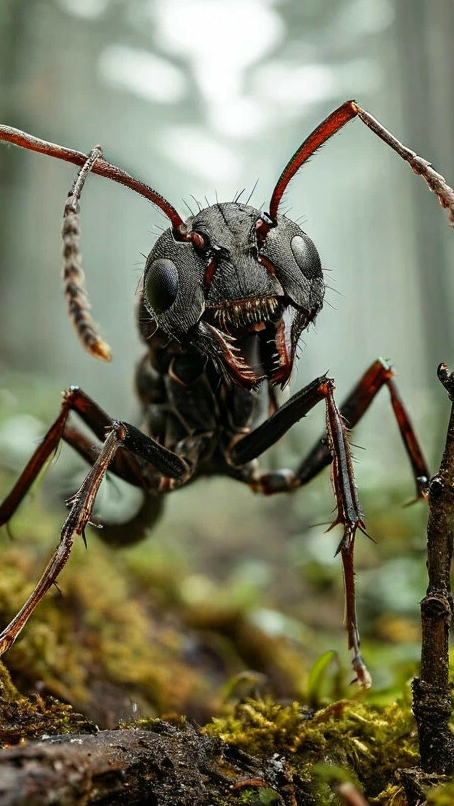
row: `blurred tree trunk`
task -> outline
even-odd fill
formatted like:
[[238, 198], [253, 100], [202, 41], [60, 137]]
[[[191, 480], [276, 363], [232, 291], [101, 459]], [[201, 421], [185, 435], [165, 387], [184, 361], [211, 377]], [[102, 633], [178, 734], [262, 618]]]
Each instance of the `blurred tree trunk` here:
[[[430, 160], [452, 186], [454, 179], [454, 97], [452, 89], [452, 77], [454, 73], [454, 51], [452, 45], [452, 33], [454, 22], [454, 5], [451, 0], [440, 0], [435, 4], [427, 0], [401, 0], [395, 3], [396, 25], [397, 71], [392, 80], [400, 80], [404, 130], [401, 135], [404, 142]], [[426, 357], [439, 355], [439, 361], [449, 361], [451, 357], [445, 355], [447, 342], [454, 337], [452, 318], [453, 266], [454, 250], [452, 235], [429, 193], [421, 193], [417, 183], [412, 183], [415, 223], [414, 230], [419, 261], [415, 281], [419, 278], [426, 314], [422, 318], [421, 326], [425, 332]], [[429, 371], [435, 373], [435, 367], [429, 367]], [[433, 237], [426, 237], [429, 231]]]
[[24, 48], [24, 39], [26, 28], [25, 24], [27, 11], [30, 5], [30, 0], [2, 0], [0, 12], [0, 109], [2, 122], [6, 122], [7, 118], [16, 108], [15, 82], [18, 69]]
[[[30, 0], [2, 0], [0, 8], [0, 122], [5, 123], [17, 120], [17, 112], [20, 105], [16, 105], [16, 79], [19, 66], [25, 46], [26, 27], [25, 22]], [[2, 147], [0, 151], [0, 208], [2, 212], [0, 219], [0, 276], [3, 288], [8, 274], [8, 270], [13, 271], [14, 267], [7, 258], [7, 251], [4, 247], [6, 235], [12, 222], [10, 215], [10, 201], [12, 190], [15, 186], [19, 169], [19, 153], [18, 149]], [[0, 356], [0, 370], [7, 357], [8, 345], [6, 341], [2, 346], [2, 352]]]

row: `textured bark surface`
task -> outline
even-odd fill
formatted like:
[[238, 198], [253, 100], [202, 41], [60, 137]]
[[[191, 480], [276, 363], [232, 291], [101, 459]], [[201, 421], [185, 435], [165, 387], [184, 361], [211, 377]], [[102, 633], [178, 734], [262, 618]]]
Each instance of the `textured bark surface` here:
[[242, 751], [226, 745], [218, 739], [202, 735], [196, 729], [186, 725], [180, 728], [157, 720], [154, 730], [131, 730], [103, 731], [95, 735], [56, 736], [3, 750], [0, 754], [0, 806], [45, 806], [56, 803], [68, 806], [95, 804], [129, 804], [142, 804], [166, 806], [190, 806], [220, 803], [237, 803], [240, 792], [247, 786], [261, 790], [267, 787], [279, 802], [279, 789], [284, 803], [296, 803], [289, 797], [282, 763], [267, 762], [267, 773], [262, 769], [263, 763]]
[[[413, 679], [413, 712], [417, 723], [422, 769], [428, 773], [451, 773], [454, 768], [454, 736], [449, 726], [452, 707], [452, 699], [449, 678], [449, 643], [453, 604], [450, 579], [453, 543], [454, 503], [454, 407], [453, 403], [450, 417], [443, 456], [438, 474], [431, 479], [429, 487], [429, 517], [427, 531], [427, 565], [429, 582], [426, 594], [421, 603], [422, 642], [420, 678]], [[454, 376], [448, 372], [445, 365], [440, 365], [438, 374], [452, 401], [454, 393]]]

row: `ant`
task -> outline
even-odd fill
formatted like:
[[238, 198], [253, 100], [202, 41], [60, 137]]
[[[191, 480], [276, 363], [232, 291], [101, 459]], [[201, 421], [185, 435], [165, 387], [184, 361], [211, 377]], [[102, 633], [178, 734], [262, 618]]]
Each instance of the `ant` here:
[[[418, 498], [427, 497], [429, 472], [409, 418], [397, 390], [390, 365], [378, 359], [368, 369], [340, 407], [335, 403], [333, 379], [322, 374], [279, 407], [275, 389], [289, 384], [299, 338], [322, 308], [325, 288], [320, 257], [311, 239], [295, 222], [279, 212], [282, 197], [292, 178], [317, 149], [356, 116], [420, 174], [447, 212], [450, 225], [454, 226], [454, 192], [429, 163], [407, 148], [354, 101], [347, 101], [327, 117], [300, 146], [280, 174], [266, 212], [238, 202], [216, 203], [183, 220], [175, 208], [155, 190], [105, 160], [98, 145], [87, 155], [36, 138], [7, 126], [0, 126], [0, 139], [81, 167], [65, 204], [63, 226], [63, 281], [69, 316], [84, 348], [97, 359], [110, 360], [110, 348], [99, 334], [91, 316], [80, 260], [79, 200], [89, 172], [100, 175], [127, 186], [157, 206], [169, 218], [170, 226], [157, 240], [147, 258], [139, 288], [138, 325], [146, 351], [136, 372], [136, 389], [142, 408], [142, 428], [112, 418], [76, 385], [64, 392], [60, 412], [0, 508], [0, 525], [8, 522], [40, 471], [61, 440], [72, 446], [91, 466], [78, 492], [66, 502], [70, 510], [61, 531], [59, 544], [27, 602], [0, 635], [0, 655], [8, 650], [66, 563], [74, 541], [91, 521], [97, 492], [108, 470], [145, 492], [142, 514], [120, 538], [125, 544], [140, 540], [161, 515], [164, 495], [201, 475], [223, 474], [248, 485], [252, 490], [267, 495], [296, 490], [330, 464], [336, 507], [335, 524], [344, 530], [338, 549], [342, 559], [345, 583], [345, 619], [352, 664], [358, 683], [366, 689], [372, 682], [361, 654], [355, 602], [354, 545], [356, 531], [367, 532], [356, 488], [347, 430], [354, 427], [383, 385], [388, 387], [394, 414], [411, 464]], [[296, 470], [260, 470], [256, 459], [322, 400], [326, 407], [326, 431]], [[257, 424], [259, 387], [267, 388], [269, 417]], [[96, 444], [68, 420], [70, 412], [76, 413], [96, 436]]]

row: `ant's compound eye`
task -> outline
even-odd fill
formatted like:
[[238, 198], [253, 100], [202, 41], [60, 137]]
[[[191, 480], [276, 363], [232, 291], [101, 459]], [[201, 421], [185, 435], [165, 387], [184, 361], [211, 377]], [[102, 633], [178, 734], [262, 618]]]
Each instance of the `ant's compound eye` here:
[[169, 309], [177, 297], [179, 282], [178, 272], [174, 262], [169, 259], [156, 259], [149, 266], [146, 278], [146, 296], [151, 307], [156, 314], [162, 314]]
[[295, 235], [291, 240], [291, 250], [296, 261], [304, 276], [308, 278], [316, 275], [320, 275], [321, 271], [321, 262], [316, 247], [308, 236]]

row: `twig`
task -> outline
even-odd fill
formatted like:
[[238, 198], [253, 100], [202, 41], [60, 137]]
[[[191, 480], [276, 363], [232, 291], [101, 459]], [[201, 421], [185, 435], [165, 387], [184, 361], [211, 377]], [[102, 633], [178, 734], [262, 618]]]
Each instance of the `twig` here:
[[450, 573], [453, 545], [454, 501], [454, 373], [450, 373], [445, 364], [438, 366], [438, 376], [447, 391], [452, 404], [444, 451], [439, 471], [431, 480], [429, 486], [429, 517], [427, 529], [427, 563], [429, 582], [426, 594], [421, 604], [422, 640], [420, 677], [413, 680], [413, 711], [417, 724], [422, 769], [429, 773], [449, 774], [454, 770], [454, 736], [448, 725], [451, 712], [451, 691], [449, 683], [449, 639], [453, 605], [450, 583]]

